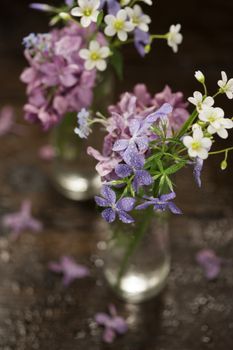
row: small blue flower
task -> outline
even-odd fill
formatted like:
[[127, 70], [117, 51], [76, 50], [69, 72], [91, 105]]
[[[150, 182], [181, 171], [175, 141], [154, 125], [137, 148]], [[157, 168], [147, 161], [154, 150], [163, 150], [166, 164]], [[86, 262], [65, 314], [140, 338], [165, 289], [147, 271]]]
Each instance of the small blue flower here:
[[144, 156], [137, 153], [132, 150], [132, 152], [127, 152], [126, 157], [125, 155], [126, 164], [119, 164], [115, 169], [115, 171], [118, 177], [123, 178], [127, 177], [133, 174], [134, 174], [134, 178], [132, 184], [133, 188], [137, 193], [141, 186], [146, 186], [150, 185], [153, 181], [152, 177], [151, 176], [147, 171], [143, 169], [145, 162]]
[[176, 196], [177, 195], [173, 192], [171, 192], [171, 193], [163, 195], [162, 195], [158, 198], [149, 197], [145, 196], [144, 199], [148, 200], [134, 209], [138, 210], [142, 210], [146, 209], [150, 206], [152, 205], [156, 211], [164, 211], [167, 209], [168, 209], [174, 214], [182, 214], [181, 210], [170, 200], [173, 200]]
[[89, 125], [89, 121], [90, 113], [84, 108], [77, 114], [78, 122], [78, 127], [75, 128], [74, 131], [80, 138], [87, 138], [89, 135], [91, 131], [91, 129]]
[[23, 39], [22, 43], [26, 49], [30, 49], [36, 47], [36, 46], [38, 42], [38, 36], [34, 33], [30, 33], [29, 35], [24, 38]]
[[144, 57], [146, 53], [145, 48], [150, 42], [150, 37], [149, 33], [143, 31], [137, 28], [136, 28], [134, 32], [134, 43], [137, 50], [139, 54], [143, 57]]
[[127, 212], [133, 210], [135, 203], [135, 199], [130, 197], [126, 197], [116, 201], [116, 195], [114, 191], [109, 187], [105, 185], [102, 188], [101, 193], [102, 197], [96, 196], [95, 195], [95, 200], [98, 206], [102, 207], [106, 207], [106, 209], [102, 212], [102, 216], [108, 223], [112, 223], [116, 218], [117, 215], [121, 221], [125, 223], [129, 224], [134, 222], [134, 220]]

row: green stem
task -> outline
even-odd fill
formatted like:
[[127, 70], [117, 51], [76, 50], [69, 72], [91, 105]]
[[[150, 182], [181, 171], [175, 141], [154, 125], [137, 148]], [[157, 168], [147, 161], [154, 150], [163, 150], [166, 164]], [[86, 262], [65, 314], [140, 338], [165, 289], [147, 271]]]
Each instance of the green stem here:
[[197, 110], [195, 109], [194, 111], [184, 124], [180, 131], [179, 132], [176, 136], [176, 138], [180, 139], [185, 133], [193, 123], [195, 120], [198, 114]]
[[228, 152], [233, 150], [233, 147], [228, 147], [230, 148], [227, 148], [223, 150], [211, 152], [209, 152], [209, 155], [214, 155], [223, 153]]
[[163, 34], [159, 35], [156, 34], [152, 35], [150, 37], [151, 40], [158, 39], [167, 39], [168, 35], [169, 34]]
[[119, 270], [117, 278], [116, 287], [118, 289], [120, 288], [120, 284], [121, 280], [125, 273], [128, 267], [129, 261], [134, 252], [144, 236], [148, 227], [150, 224], [153, 213], [153, 209], [151, 207], [146, 213], [141, 222], [133, 237], [132, 242], [131, 240], [129, 244]]

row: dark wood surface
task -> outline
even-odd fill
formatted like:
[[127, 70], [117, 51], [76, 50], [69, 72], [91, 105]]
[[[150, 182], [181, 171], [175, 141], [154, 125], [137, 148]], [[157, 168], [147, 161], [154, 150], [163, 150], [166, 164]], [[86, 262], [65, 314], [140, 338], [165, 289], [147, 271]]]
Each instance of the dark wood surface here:
[[[1, 138], [0, 161], [0, 215], [19, 209], [22, 198], [30, 198], [33, 203], [33, 212], [44, 224], [44, 231], [39, 234], [24, 233], [17, 242], [11, 242], [6, 232], [1, 228], [0, 239], [0, 350], [29, 350], [33, 349], [74, 350], [120, 349], [125, 350], [195, 350], [203, 349], [228, 350], [233, 349], [233, 281], [232, 264], [224, 267], [217, 281], [208, 282], [194, 260], [196, 252], [205, 247], [214, 249], [219, 255], [229, 259], [233, 258], [233, 213], [232, 158], [230, 158], [228, 171], [222, 172], [218, 169], [221, 158], [210, 159], [203, 172], [203, 187], [201, 191], [195, 186], [190, 169], [177, 176], [178, 205], [184, 209], [183, 217], [172, 217], [170, 227], [172, 255], [172, 270], [166, 288], [160, 297], [141, 305], [129, 305], [118, 300], [107, 287], [102, 278], [101, 268], [96, 267], [99, 254], [97, 244], [105, 235], [105, 228], [92, 203], [77, 204], [65, 199], [54, 191], [46, 175], [48, 166], [38, 159], [37, 152], [40, 145], [44, 144], [46, 137], [35, 127], [28, 126], [24, 137], [8, 136]], [[200, 68], [207, 73], [211, 88], [214, 89], [221, 69], [225, 69], [233, 77], [233, 55], [232, 16], [233, 6], [230, 1], [195, 1], [185, 2], [180, 0], [175, 3], [159, 2], [154, 8], [154, 29], [163, 33], [171, 22], [181, 22], [184, 26], [185, 41], [180, 54], [174, 56], [167, 47], [160, 44], [145, 61], [139, 60], [133, 50], [126, 50], [126, 70], [124, 84], [118, 86], [118, 91], [130, 87], [137, 81], [146, 81], [153, 91], [161, 90], [165, 83], [170, 83], [174, 88], [183, 90], [188, 97], [197, 86], [192, 78], [194, 69]], [[0, 48], [0, 104], [10, 103], [16, 106], [22, 106], [24, 90], [17, 77], [24, 64], [19, 43], [23, 35], [30, 31], [46, 30], [46, 22], [37, 14], [32, 15], [26, 8], [27, 0], [11, 6], [8, 0], [1, 0], [2, 8], [0, 30], [1, 43]], [[101, 329], [95, 327], [93, 317], [96, 312], [105, 310], [110, 301], [116, 304], [120, 314], [125, 316], [129, 324], [129, 332], [110, 346], [101, 343]], [[74, 283], [67, 289], [62, 288], [60, 277], [49, 272], [47, 266], [49, 261], [56, 260], [63, 254], [71, 255], [79, 262], [91, 267], [91, 277]], [[233, 104], [222, 98], [225, 107], [232, 116]], [[23, 117], [19, 110], [19, 118]]]

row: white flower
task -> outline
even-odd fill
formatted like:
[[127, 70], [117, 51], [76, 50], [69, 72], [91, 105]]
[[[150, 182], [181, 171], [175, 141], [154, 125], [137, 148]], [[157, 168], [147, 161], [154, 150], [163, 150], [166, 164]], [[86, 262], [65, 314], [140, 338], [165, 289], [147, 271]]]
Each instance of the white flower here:
[[190, 157], [194, 158], [198, 157], [202, 159], [207, 159], [208, 157], [208, 152], [211, 148], [212, 142], [210, 138], [204, 137], [203, 132], [200, 126], [194, 124], [193, 129], [193, 136], [186, 136], [182, 139], [184, 144], [188, 149], [188, 153]]
[[206, 97], [203, 96], [201, 92], [195, 91], [193, 97], [188, 98], [188, 101], [194, 105], [196, 106], [198, 112], [200, 112], [203, 108], [204, 107], [212, 107], [214, 104], [214, 99], [211, 97], [210, 96]]
[[134, 30], [134, 25], [130, 22], [127, 19], [127, 12], [123, 9], [122, 9], [117, 12], [116, 16], [110, 15], [106, 15], [104, 19], [107, 25], [104, 32], [108, 36], [114, 36], [116, 33], [120, 41], [126, 41], [128, 36], [127, 33]]
[[214, 134], [217, 133], [221, 138], [225, 139], [228, 137], [228, 133], [226, 129], [230, 129], [233, 128], [233, 123], [231, 119], [225, 118], [224, 117], [224, 113], [223, 109], [219, 108], [207, 107], [205, 108], [203, 108], [203, 109], [199, 115], [199, 119], [202, 121], [209, 123], [207, 130], [210, 134]]
[[195, 77], [197, 80], [198, 81], [203, 84], [205, 83], [205, 78], [204, 74], [200, 71], [196, 71], [195, 73]]
[[81, 58], [85, 60], [85, 69], [90, 70], [96, 68], [101, 71], [105, 70], [107, 66], [105, 58], [106, 59], [110, 54], [110, 50], [107, 46], [103, 46], [101, 47], [99, 43], [96, 41], [91, 41], [89, 45], [89, 49], [81, 49], [79, 54]]
[[181, 33], [180, 34], [181, 26], [182, 25], [178, 24], [176, 25], [171, 25], [169, 32], [167, 36], [168, 45], [172, 48], [175, 53], [179, 52], [178, 51], [178, 45], [182, 43], [183, 39], [183, 37]]
[[144, 14], [140, 6], [139, 5], [135, 5], [133, 8], [127, 7], [125, 9], [129, 17], [131, 22], [134, 26], [135, 29], [136, 27], [145, 32], [149, 32], [149, 28], [148, 24], [151, 23], [151, 20], [149, 16]]
[[218, 81], [218, 85], [220, 88], [220, 90], [221, 92], [226, 94], [229, 99], [233, 99], [233, 78], [229, 80], [228, 79], [226, 73], [223, 71], [221, 72], [222, 78], [223, 79]]
[[71, 10], [71, 15], [77, 17], [81, 17], [81, 25], [84, 27], [88, 27], [91, 23], [92, 22], [97, 22], [97, 18], [99, 13], [98, 9], [100, 5], [100, 0], [78, 0], [78, 3], [79, 7], [76, 7]]

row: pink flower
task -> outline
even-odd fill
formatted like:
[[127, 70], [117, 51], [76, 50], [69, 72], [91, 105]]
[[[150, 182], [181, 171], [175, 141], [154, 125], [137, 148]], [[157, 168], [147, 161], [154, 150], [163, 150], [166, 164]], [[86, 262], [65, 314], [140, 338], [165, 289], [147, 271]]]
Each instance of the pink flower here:
[[36, 232], [37, 232], [41, 231], [43, 227], [42, 223], [38, 220], [33, 218], [31, 214], [31, 202], [28, 200], [24, 200], [22, 203], [20, 211], [15, 213], [9, 214], [4, 215], [2, 219], [3, 226], [10, 229], [11, 232], [14, 239], [16, 239], [19, 237], [20, 233], [26, 230], [30, 230]]
[[66, 287], [70, 285], [75, 279], [78, 279], [86, 277], [90, 275], [90, 272], [88, 268], [82, 265], [77, 264], [74, 260], [74, 259], [68, 256], [62, 256], [59, 262], [50, 262], [48, 266], [51, 271], [56, 273], [63, 274], [63, 285]]
[[[84, 61], [80, 58], [79, 53], [80, 49], [86, 47], [88, 36], [93, 32], [93, 27], [84, 30], [78, 26], [72, 23], [68, 23], [64, 28], [52, 31], [47, 34], [29, 35], [24, 41], [26, 47], [25, 52], [25, 56], [30, 66], [25, 69], [21, 75], [21, 79], [27, 86], [27, 90], [28, 100], [24, 107], [25, 119], [32, 122], [39, 122], [45, 131], [59, 122], [67, 112], [77, 112], [81, 109], [91, 106], [93, 95], [93, 89], [95, 85], [96, 70], [86, 71], [84, 67]], [[102, 36], [98, 36], [98, 40], [102, 40]]]
[[169, 86], [165, 86], [164, 90], [162, 92], [155, 94], [153, 101], [152, 99], [152, 104], [157, 108], [162, 106], [165, 103], [169, 103], [173, 108], [173, 110], [169, 117], [169, 121], [170, 129], [172, 129], [176, 131], [179, 129], [189, 116], [189, 113], [187, 109], [188, 105], [188, 103], [184, 101], [184, 97], [182, 92], [179, 92], [173, 93], [170, 87]]
[[98, 325], [104, 327], [103, 340], [104, 342], [108, 343], [112, 343], [117, 335], [117, 334], [122, 335], [126, 333], [128, 329], [127, 323], [126, 322], [122, 317], [118, 316], [115, 306], [111, 304], [110, 306], [109, 304], [109, 314], [105, 313], [98, 313], [95, 315], [95, 319]]

